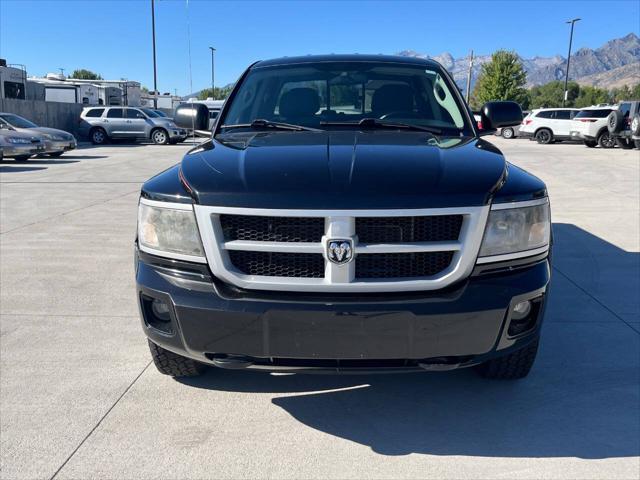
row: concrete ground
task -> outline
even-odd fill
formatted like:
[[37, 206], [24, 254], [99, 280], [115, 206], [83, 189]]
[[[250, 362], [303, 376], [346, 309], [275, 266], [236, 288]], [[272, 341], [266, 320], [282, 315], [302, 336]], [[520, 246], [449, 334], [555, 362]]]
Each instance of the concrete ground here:
[[212, 370], [201, 379], [181, 383], [158, 373], [152, 364], [139, 323], [135, 301], [132, 250], [140, 182], [176, 162], [187, 146], [110, 146], [80, 149], [56, 160], [38, 159], [20, 164], [0, 164], [0, 301], [0, 477], [5, 478], [113, 479], [202, 478], [640, 478], [640, 427], [640, 152], [594, 149], [565, 144], [543, 146], [524, 140], [492, 139], [512, 161], [546, 180], [551, 195], [556, 243], [553, 285], [539, 357], [528, 379], [516, 382], [484, 381], [470, 371], [389, 376], [303, 376]]

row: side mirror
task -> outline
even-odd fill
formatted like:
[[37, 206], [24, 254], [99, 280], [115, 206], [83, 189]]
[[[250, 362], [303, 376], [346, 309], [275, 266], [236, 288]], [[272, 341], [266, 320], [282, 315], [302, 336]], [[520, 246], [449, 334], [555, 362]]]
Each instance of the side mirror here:
[[209, 111], [206, 105], [197, 103], [185, 103], [179, 105], [176, 109], [174, 117], [174, 123], [181, 128], [197, 130], [208, 130], [209, 120]]
[[510, 101], [495, 101], [487, 102], [481, 109], [481, 120], [483, 128], [481, 133], [491, 133], [499, 128], [519, 125], [522, 121], [523, 117], [521, 108], [518, 103]]

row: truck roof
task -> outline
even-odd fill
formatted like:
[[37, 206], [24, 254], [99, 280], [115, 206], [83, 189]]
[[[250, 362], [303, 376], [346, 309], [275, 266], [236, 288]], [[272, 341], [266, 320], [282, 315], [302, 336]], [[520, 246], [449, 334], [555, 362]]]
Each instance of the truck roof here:
[[441, 66], [438, 62], [430, 59], [393, 55], [371, 54], [326, 54], [324, 55], [310, 55], [302, 56], [284, 57], [260, 61], [254, 64], [253, 68], [267, 67], [270, 66], [325, 62], [370, 62], [399, 63], [411, 65], [430, 66]]

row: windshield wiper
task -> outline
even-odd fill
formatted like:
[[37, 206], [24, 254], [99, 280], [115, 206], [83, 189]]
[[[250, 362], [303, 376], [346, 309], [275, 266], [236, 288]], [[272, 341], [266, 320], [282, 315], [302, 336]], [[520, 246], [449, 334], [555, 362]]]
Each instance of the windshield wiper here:
[[222, 125], [221, 128], [228, 129], [242, 128], [261, 129], [270, 129], [294, 131], [314, 131], [319, 132], [324, 130], [303, 126], [280, 122], [276, 122], [264, 119], [254, 119], [251, 123], [243, 124], [238, 124]]
[[325, 126], [352, 126], [357, 125], [361, 127], [376, 129], [374, 128], [387, 129], [402, 129], [418, 131], [423, 131], [438, 135], [442, 135], [442, 130], [435, 127], [422, 126], [404, 123], [388, 122], [374, 118], [365, 118], [357, 122], [336, 122], [326, 121], [320, 122], [320, 125]]

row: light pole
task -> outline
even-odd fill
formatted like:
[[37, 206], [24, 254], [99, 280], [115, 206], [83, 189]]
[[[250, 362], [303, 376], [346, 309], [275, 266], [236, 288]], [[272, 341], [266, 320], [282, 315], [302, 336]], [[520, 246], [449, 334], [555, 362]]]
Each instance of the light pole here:
[[565, 77], [564, 90], [564, 96], [562, 104], [563, 108], [568, 98], [568, 82], [569, 74], [570, 60], [572, 44], [572, 40], [574, 28], [574, 24], [582, 19], [579, 18], [575, 18], [564, 23], [571, 24], [569, 47], [569, 49], [567, 61], [567, 65]]
[[155, 29], [155, 7], [154, 0], [151, 0], [151, 8], [152, 30], [152, 35], [153, 57], [153, 66], [154, 88], [154, 109], [157, 109], [157, 79], [156, 56], [156, 52]]
[[215, 48], [210, 46], [209, 48], [211, 51], [211, 80], [212, 98], [215, 99], [215, 92], [214, 71], [214, 54], [216, 50]]

